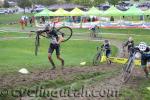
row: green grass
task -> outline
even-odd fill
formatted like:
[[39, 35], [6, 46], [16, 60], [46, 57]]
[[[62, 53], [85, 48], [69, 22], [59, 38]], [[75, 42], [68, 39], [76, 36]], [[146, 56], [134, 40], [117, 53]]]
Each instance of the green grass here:
[[21, 16], [25, 15], [29, 16], [33, 16], [33, 14], [28, 13], [24, 14], [20, 13], [21, 14], [0, 14], [0, 24], [8, 24], [13, 22], [17, 22], [18, 23], [21, 17]]
[[121, 99], [122, 100], [128, 100], [126, 99], [131, 100], [150, 100], [150, 90], [147, 89], [147, 87], [150, 87], [150, 83], [149, 85], [150, 81], [150, 80], [144, 79], [140, 81], [138, 83], [132, 87], [127, 87], [122, 89], [124, 90], [120, 91], [122, 92]]
[[[46, 39], [42, 39], [41, 42], [40, 50], [39, 51], [38, 56], [35, 56], [34, 53], [34, 39], [18, 39], [16, 40], [10, 40], [0, 41], [0, 71], [1, 73], [10, 72], [14, 72], [23, 67], [27, 68], [31, 70], [35, 68], [50, 68], [51, 65], [50, 64], [47, 58], [47, 52], [49, 45], [49, 41]], [[81, 41], [77, 40], [79, 41], [69, 41], [61, 45], [61, 53], [62, 57], [66, 60], [65, 65], [69, 67], [70, 66], [79, 66], [80, 64], [80, 62], [86, 61], [88, 66], [89, 65], [90, 65], [92, 61], [93, 57], [96, 52], [96, 46], [100, 46], [100, 43], [98, 42], [85, 41]], [[53, 55], [54, 60], [58, 67], [59, 65], [60, 67], [60, 61], [59, 63], [55, 56], [55, 51]], [[112, 49], [115, 51], [118, 49], [113, 46]], [[113, 56], [114, 55], [117, 53], [113, 52]]]
[[29, 35], [27, 33], [15, 32], [0, 32], [0, 36], [1, 38], [8, 37], [27, 37]]
[[103, 34], [104, 39], [105, 38], [117, 40], [122, 41], [122, 43], [125, 41], [127, 41], [129, 36], [132, 36], [136, 45], [137, 45], [141, 42], [145, 42], [150, 45], [150, 41], [149, 43], [150, 38], [149, 35], [131, 35], [123, 34], [125, 35], [117, 34]]
[[[104, 29], [106, 28], [100, 28], [100, 31], [103, 33], [113, 33], [126, 34], [130, 34], [143, 35], [149, 35], [150, 34], [148, 29], [134, 29], [136, 28], [130, 29], [110, 29], [112, 28], [108, 29], [110, 28]], [[90, 32], [89, 29], [85, 28], [83, 29], [74, 29], [72, 30], [76, 33], [80, 33], [82, 35]]]

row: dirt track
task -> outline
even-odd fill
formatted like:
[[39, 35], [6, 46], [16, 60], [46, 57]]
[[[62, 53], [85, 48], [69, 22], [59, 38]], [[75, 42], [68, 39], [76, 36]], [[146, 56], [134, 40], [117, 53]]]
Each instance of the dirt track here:
[[71, 76], [74, 74], [86, 73], [93, 72], [97, 72], [101, 71], [110, 70], [114, 67], [112, 66], [116, 66], [117, 65], [113, 65], [109, 67], [106, 65], [100, 65], [102, 66], [98, 66], [92, 67], [94, 66], [88, 67], [78, 67], [66, 68], [63, 70], [59, 69], [55, 70], [45, 69], [47, 70], [37, 70], [27, 75], [19, 74], [20, 73], [13, 75], [6, 75], [0, 76], [0, 87], [3, 88], [1, 87], [12, 88], [18, 86], [22, 86], [24, 85], [36, 83], [47, 80], [53, 80], [57, 78], [57, 77], [61, 77], [67, 81], [67, 80], [71, 80], [72, 78]]

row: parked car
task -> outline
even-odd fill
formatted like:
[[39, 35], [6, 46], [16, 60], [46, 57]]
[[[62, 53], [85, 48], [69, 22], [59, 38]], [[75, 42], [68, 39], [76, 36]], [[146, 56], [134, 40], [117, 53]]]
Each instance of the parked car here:
[[5, 10], [0, 10], [0, 14], [5, 14]]

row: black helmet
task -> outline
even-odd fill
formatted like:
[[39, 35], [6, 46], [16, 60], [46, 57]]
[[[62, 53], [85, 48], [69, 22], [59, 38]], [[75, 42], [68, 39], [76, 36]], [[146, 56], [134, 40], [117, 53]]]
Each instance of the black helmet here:
[[109, 43], [109, 40], [104, 40], [105, 43]]
[[45, 26], [45, 30], [50, 30], [50, 24], [46, 24]]

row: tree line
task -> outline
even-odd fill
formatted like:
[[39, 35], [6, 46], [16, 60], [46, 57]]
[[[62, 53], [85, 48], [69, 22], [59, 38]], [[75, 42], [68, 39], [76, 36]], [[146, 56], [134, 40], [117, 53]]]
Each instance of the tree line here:
[[[46, 5], [47, 6], [55, 4], [58, 4], [71, 3], [77, 4], [90, 7], [99, 5], [100, 4], [106, 3], [107, 1], [110, 5], [114, 5], [114, 6], [120, 2], [121, 1], [123, 0], [10, 0], [9, 1], [13, 1], [17, 2], [18, 6], [24, 9], [27, 7], [31, 7], [32, 5], [39, 4]], [[5, 0], [4, 3], [4, 7], [7, 8], [9, 7], [8, 1], [8, 0]]]

